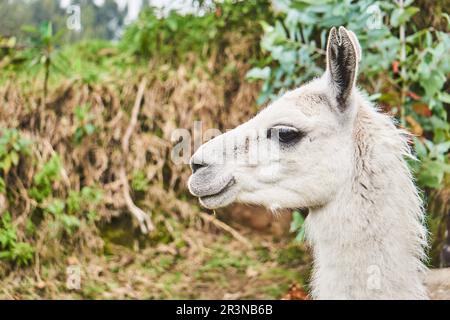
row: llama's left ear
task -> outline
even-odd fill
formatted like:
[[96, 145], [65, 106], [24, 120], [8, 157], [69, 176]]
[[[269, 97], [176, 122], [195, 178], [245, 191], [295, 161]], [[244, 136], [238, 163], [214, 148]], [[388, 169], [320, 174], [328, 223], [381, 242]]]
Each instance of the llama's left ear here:
[[348, 105], [349, 99], [351, 96], [355, 84], [358, 66], [358, 64], [361, 58], [361, 49], [358, 41], [354, 33], [341, 26], [338, 31], [334, 26], [330, 31], [328, 39], [326, 55], [327, 55], [327, 69], [326, 74], [335, 93], [336, 99], [340, 110], [344, 111]]

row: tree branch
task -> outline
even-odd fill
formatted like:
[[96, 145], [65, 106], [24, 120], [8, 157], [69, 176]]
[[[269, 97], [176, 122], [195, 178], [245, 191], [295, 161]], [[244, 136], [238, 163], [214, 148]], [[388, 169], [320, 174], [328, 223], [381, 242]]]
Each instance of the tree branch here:
[[200, 217], [204, 220], [229, 233], [237, 240], [242, 243], [249, 248], [252, 248], [253, 246], [249, 240], [242, 235], [236, 230], [225, 223], [210, 215], [204, 212], [200, 212]]
[[140, 227], [141, 232], [145, 234], [150, 232], [154, 230], [154, 226], [150, 218], [150, 215], [143, 211], [143, 210], [136, 206], [130, 194], [130, 189], [127, 176], [126, 169], [126, 156], [129, 152], [129, 141], [132, 134], [135, 128], [137, 123], [137, 119], [140, 111], [140, 107], [147, 82], [145, 78], [143, 78], [139, 86], [135, 102], [132, 110], [130, 122], [128, 127], [122, 139], [122, 149], [124, 158], [119, 173], [122, 186], [123, 196], [128, 209], [132, 215], [136, 218]]

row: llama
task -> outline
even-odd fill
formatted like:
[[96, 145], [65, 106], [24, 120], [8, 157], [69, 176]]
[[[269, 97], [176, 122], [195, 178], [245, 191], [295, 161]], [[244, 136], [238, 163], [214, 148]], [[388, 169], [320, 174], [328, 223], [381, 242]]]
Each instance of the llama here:
[[[427, 232], [423, 224], [424, 216], [422, 203], [404, 157], [412, 157], [408, 144], [409, 134], [395, 127], [391, 118], [379, 112], [355, 86], [358, 64], [361, 58], [361, 48], [354, 33], [340, 27], [330, 29], [326, 52], [326, 71], [322, 76], [282, 96], [247, 122], [203, 144], [191, 158], [192, 174], [188, 183], [189, 190], [206, 208], [219, 208], [235, 202], [263, 205], [275, 211], [284, 208], [309, 208], [309, 213], [305, 221], [306, 237], [312, 248], [314, 263], [311, 285], [311, 297], [315, 299], [427, 299], [427, 293], [422, 281], [426, 269], [422, 262], [425, 258], [424, 250], [427, 244]], [[248, 161], [256, 155], [257, 161]]]

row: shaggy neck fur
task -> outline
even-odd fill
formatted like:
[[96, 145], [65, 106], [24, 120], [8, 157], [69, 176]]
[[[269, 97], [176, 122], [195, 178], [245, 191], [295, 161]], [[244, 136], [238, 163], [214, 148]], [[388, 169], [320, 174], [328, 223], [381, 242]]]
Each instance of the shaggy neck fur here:
[[311, 209], [306, 222], [307, 236], [313, 247], [315, 266], [312, 282], [312, 297], [319, 299], [423, 299], [427, 297], [422, 281], [424, 252], [426, 244], [426, 231], [423, 225], [423, 213], [421, 201], [404, 158], [411, 156], [407, 142], [408, 135], [396, 128], [389, 117], [378, 112], [355, 91], [355, 102], [357, 106], [357, 113], [352, 134], [354, 157], [348, 183], [336, 194], [335, 199], [323, 207]]

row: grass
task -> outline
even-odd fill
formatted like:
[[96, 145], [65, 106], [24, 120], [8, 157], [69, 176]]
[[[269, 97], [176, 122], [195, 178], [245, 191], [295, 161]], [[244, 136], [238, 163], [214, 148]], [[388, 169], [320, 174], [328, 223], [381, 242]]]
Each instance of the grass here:
[[[302, 245], [292, 243], [290, 238], [271, 242], [272, 235], [263, 234], [242, 226], [237, 226], [253, 244], [266, 243], [271, 245], [257, 245], [247, 250], [240, 242], [217, 230], [195, 230], [186, 227], [184, 236], [192, 244], [178, 248], [175, 241], [167, 245], [148, 246], [137, 251], [127, 246], [109, 243], [107, 255], [93, 255], [79, 262], [76, 257], [71, 257], [63, 262], [48, 264], [42, 267], [40, 281], [33, 276], [33, 269], [16, 271], [3, 279], [0, 298], [31, 299], [49, 299], [53, 298], [74, 299], [217, 299], [229, 298], [250, 299], [280, 299], [287, 291], [290, 285], [294, 283], [305, 286], [309, 261]], [[66, 266], [78, 262], [82, 273], [80, 290], [71, 290], [66, 287]], [[297, 259], [297, 264], [280, 257], [291, 256], [294, 252], [304, 260]]]

